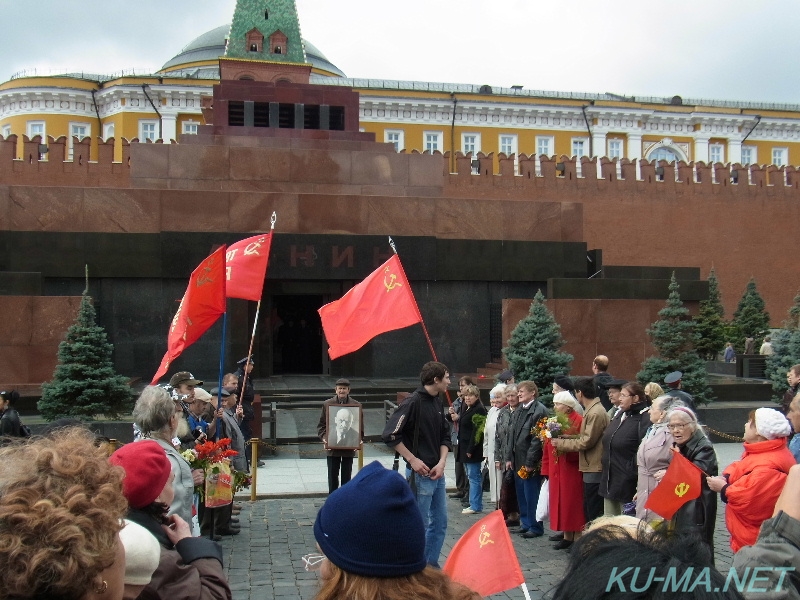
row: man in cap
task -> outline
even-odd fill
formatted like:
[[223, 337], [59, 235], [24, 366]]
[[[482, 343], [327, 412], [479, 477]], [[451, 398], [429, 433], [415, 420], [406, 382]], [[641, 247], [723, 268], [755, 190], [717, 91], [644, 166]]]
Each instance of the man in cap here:
[[[356, 455], [356, 450], [335, 448], [346, 444], [338, 443], [337, 431], [331, 432], [332, 441], [328, 435], [328, 417], [329, 407], [333, 405], [343, 405], [348, 404], [362, 406], [349, 396], [350, 388], [350, 381], [343, 378], [336, 380], [334, 396], [324, 401], [317, 428], [318, 434], [325, 447], [327, 459], [329, 494], [340, 487], [339, 475], [341, 470], [341, 485], [345, 484], [351, 480], [353, 460]], [[345, 415], [342, 415], [342, 423], [338, 423], [340, 418], [337, 410], [334, 417], [337, 427], [344, 424]], [[351, 424], [353, 419], [351, 411], [347, 411], [350, 415]], [[361, 427], [361, 436], [363, 439], [363, 421]]]
[[693, 411], [696, 410], [694, 401], [692, 396], [683, 390], [681, 382], [682, 376], [682, 372], [678, 371], [670, 372], [664, 379], [664, 383], [670, 388], [665, 393], [668, 395], [678, 398], [688, 407]]
[[[242, 434], [247, 443], [253, 436], [251, 423], [255, 417], [252, 404], [254, 399], [254, 388], [252, 380], [252, 371], [254, 367], [254, 361], [252, 356], [241, 358], [237, 363], [237, 370], [235, 374], [238, 378], [238, 383], [235, 392], [241, 403], [243, 410], [243, 416], [240, 426]], [[246, 443], [246, 457], [249, 465], [252, 461], [251, 450], [251, 445]], [[263, 461], [257, 460], [257, 466], [264, 466]]]
[[615, 379], [611, 374], [607, 372], [609, 363], [608, 357], [604, 355], [598, 355], [593, 359], [592, 370], [594, 374], [593, 378], [598, 394], [598, 396], [605, 410], [608, 411], [613, 407], [607, 392], [608, 381]]
[[621, 391], [623, 386], [629, 382], [625, 380], [613, 378], [604, 382], [605, 388], [610, 402], [613, 406], [607, 411], [609, 419], [613, 419], [619, 409], [620, 397]]
[[514, 378], [514, 374], [511, 370], [507, 369], [500, 373], [497, 377], [499, 382], [506, 385], [513, 384], [515, 380]]

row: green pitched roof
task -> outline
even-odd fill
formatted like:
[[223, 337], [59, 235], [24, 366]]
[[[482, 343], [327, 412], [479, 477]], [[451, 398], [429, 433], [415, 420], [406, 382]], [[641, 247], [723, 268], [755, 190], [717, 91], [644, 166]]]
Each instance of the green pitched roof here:
[[[306, 56], [302, 41], [296, 4], [294, 0], [237, 0], [225, 55], [229, 58], [236, 58], [297, 63], [307, 63]], [[269, 38], [276, 30], [281, 32], [288, 38], [287, 49], [281, 54], [274, 54], [268, 43]], [[261, 53], [250, 51], [246, 43], [247, 33], [255, 28], [265, 37]]]

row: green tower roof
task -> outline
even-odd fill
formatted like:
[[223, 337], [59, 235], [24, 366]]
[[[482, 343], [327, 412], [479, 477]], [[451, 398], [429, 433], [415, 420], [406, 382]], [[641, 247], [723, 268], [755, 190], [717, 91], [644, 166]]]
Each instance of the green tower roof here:
[[[225, 56], [231, 58], [299, 63], [307, 63], [306, 56], [302, 40], [296, 4], [294, 0], [237, 0], [229, 35]], [[271, 36], [279, 32], [286, 36], [286, 44], [270, 44]], [[263, 43], [258, 43], [259, 35], [252, 33], [256, 29], [263, 37]]]

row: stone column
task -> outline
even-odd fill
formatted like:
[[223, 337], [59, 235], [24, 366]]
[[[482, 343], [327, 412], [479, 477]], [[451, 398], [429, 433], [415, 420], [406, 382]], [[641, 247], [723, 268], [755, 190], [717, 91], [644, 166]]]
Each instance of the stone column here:
[[732, 163], [741, 163], [741, 155], [742, 145], [741, 140], [728, 139], [728, 162]]
[[691, 159], [695, 161], [701, 161], [708, 164], [709, 158], [709, 137], [696, 137], [694, 144], [694, 155]]
[[642, 137], [641, 133], [628, 133], [627, 138], [626, 157], [632, 160], [641, 159], [642, 157]]
[[601, 157], [607, 156], [606, 139], [606, 132], [592, 132], [592, 156]]
[[177, 140], [177, 115], [173, 114], [169, 115], [162, 112], [161, 125], [163, 143], [169, 143], [173, 140]]

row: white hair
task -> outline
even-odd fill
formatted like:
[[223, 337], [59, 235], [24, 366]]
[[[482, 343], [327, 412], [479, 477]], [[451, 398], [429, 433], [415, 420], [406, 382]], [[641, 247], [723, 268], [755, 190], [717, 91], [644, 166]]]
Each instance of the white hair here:
[[501, 397], [504, 395], [506, 384], [499, 383], [492, 388], [489, 394], [490, 398], [497, 396]]

